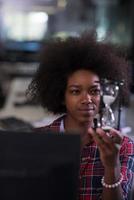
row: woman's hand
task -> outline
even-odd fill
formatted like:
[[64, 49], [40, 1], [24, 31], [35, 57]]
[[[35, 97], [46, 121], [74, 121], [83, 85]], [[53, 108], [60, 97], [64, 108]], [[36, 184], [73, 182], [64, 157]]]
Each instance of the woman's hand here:
[[108, 132], [106, 132], [100, 128], [97, 128], [96, 131], [94, 129], [90, 128], [89, 128], [88, 132], [92, 137], [93, 139], [96, 143], [98, 147], [100, 153], [100, 157], [103, 164], [105, 168], [111, 168], [116, 167], [119, 163], [119, 152], [122, 141], [122, 137], [120, 132], [114, 129], [110, 129], [110, 131]]

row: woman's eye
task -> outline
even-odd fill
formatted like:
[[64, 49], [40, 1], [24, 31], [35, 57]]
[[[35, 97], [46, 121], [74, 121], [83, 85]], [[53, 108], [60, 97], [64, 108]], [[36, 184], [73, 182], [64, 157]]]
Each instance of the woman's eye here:
[[80, 93], [80, 91], [78, 90], [71, 90], [71, 94], [72, 94], [76, 95]]
[[100, 89], [93, 89], [95, 90], [91, 90], [90, 93], [92, 95], [100, 95], [101, 92]]

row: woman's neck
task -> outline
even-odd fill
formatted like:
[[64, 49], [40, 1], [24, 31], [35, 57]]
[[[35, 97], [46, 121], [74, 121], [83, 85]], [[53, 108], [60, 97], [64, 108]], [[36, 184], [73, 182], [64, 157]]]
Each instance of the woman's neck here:
[[75, 119], [74, 121], [66, 116], [64, 120], [64, 127], [65, 131], [69, 133], [80, 134], [81, 140], [81, 147], [85, 146], [87, 144], [91, 144], [93, 141], [92, 136], [88, 134], [88, 128], [91, 127], [92, 127], [93, 122], [83, 123], [76, 123]]
[[67, 116], [66, 116], [64, 120], [64, 127], [65, 131], [72, 132], [72, 131], [75, 132], [82, 133], [86, 133], [87, 132], [89, 127], [92, 127], [93, 122], [86, 122], [80, 123]]

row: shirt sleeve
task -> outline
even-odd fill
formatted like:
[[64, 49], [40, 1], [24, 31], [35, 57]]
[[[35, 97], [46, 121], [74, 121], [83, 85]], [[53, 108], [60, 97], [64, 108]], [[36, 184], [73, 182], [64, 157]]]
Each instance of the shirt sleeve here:
[[134, 141], [126, 137], [124, 140], [120, 153], [121, 167], [121, 172], [123, 175], [122, 190], [123, 188], [123, 199], [126, 200], [127, 200], [131, 197], [129, 196], [131, 193], [133, 180], [134, 178]]

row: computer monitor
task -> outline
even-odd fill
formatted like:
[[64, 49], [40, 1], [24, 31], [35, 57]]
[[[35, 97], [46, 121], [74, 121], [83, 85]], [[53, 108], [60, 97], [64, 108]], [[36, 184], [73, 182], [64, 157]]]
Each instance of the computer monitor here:
[[79, 165], [80, 157], [80, 140], [79, 135], [67, 134], [58, 134], [51, 132], [46, 131], [43, 133], [11, 131], [0, 131], [0, 196], [0, 200], [8, 200], [10, 199], [19, 200], [76, 200], [77, 198]]

